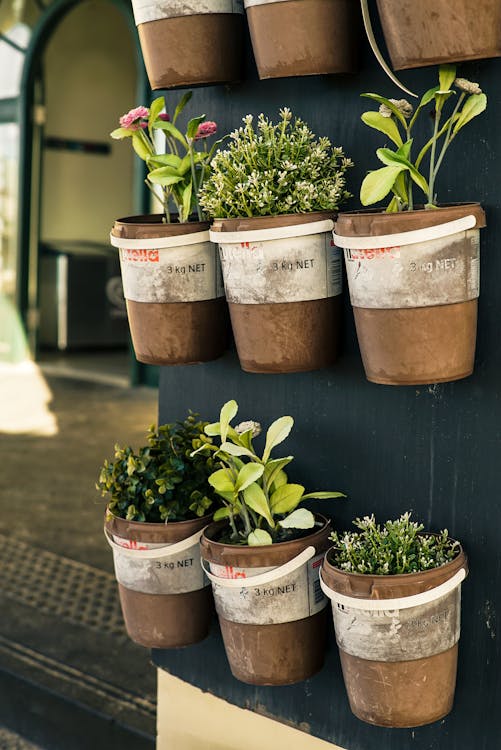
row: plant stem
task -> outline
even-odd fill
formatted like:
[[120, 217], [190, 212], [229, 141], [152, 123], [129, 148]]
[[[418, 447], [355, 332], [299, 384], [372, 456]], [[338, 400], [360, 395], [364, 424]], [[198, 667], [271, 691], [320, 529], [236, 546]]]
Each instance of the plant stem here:
[[[198, 201], [198, 189], [196, 179], [196, 175], [194, 159], [193, 150], [193, 143], [191, 140], [189, 143], [189, 151], [191, 170], [193, 186], [192, 192], [192, 196], [194, 197], [199, 221], [202, 221], [202, 213]], [[189, 214], [185, 219], [189, 220]]]
[[428, 196], [428, 204], [433, 204], [434, 200], [435, 161], [437, 138], [441, 113], [441, 108], [436, 104], [435, 114], [434, 131], [430, 159], [429, 185]]
[[245, 504], [245, 500], [242, 499], [241, 504], [241, 509], [240, 513], [244, 522], [244, 530], [247, 537], [250, 534], [252, 530], [249, 516], [247, 508]]
[[450, 118], [444, 142], [438, 159], [435, 166], [434, 175], [434, 180], [435, 180], [441, 165], [446, 152], [448, 148], [454, 137], [453, 135], [451, 138], [451, 133], [455, 118], [465, 97], [464, 91], [460, 96], [457, 103], [455, 108]]

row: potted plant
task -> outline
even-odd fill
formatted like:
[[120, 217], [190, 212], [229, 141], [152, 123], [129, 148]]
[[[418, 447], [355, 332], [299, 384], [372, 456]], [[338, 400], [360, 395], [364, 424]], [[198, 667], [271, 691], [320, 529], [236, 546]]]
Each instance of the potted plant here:
[[[192, 95], [190, 91], [180, 99], [171, 119], [163, 110], [166, 104], [163, 96], [155, 99], [150, 108], [139, 106], [120, 118], [120, 127], [111, 133], [113, 139], [130, 139], [135, 152], [144, 160], [149, 170], [146, 183], [163, 206], [164, 214], [127, 217], [116, 221], [111, 233], [111, 244], [119, 248], [122, 277], [133, 344], [137, 359], [144, 363], [161, 365], [197, 363], [212, 360], [222, 355], [227, 345], [228, 321], [217, 248], [209, 239], [209, 226], [198, 204], [198, 193], [207, 172], [207, 167], [218, 141], [208, 150], [207, 139], [216, 133], [217, 126], [203, 115], [190, 120], [183, 134], [176, 125], [177, 119]], [[165, 151], [155, 145], [160, 141], [165, 144]], [[171, 213], [172, 203], [178, 213]]]
[[243, 118], [244, 126], [232, 132], [230, 147], [215, 154], [210, 166], [210, 173], [200, 192], [200, 203], [208, 215], [212, 217], [211, 239], [219, 244], [226, 292], [241, 367], [248, 372], [292, 372], [316, 369], [330, 364], [336, 359], [341, 309], [341, 258], [332, 245], [331, 229], [338, 206], [350, 196], [345, 187], [345, 172], [352, 164], [339, 147], [333, 147], [327, 138], [317, 138], [300, 118], [293, 119], [290, 109], [280, 110], [280, 120], [275, 125], [261, 113], [255, 130], [251, 114]]
[[[344, 249], [350, 294], [366, 376], [371, 382], [404, 385], [451, 381], [466, 377], [473, 372], [479, 288], [479, 228], [485, 227], [485, 214], [478, 203], [438, 205], [436, 194], [437, 175], [450, 146], [464, 126], [485, 110], [487, 101], [478, 84], [456, 77], [454, 66], [440, 66], [439, 85], [424, 93], [415, 112], [407, 100], [391, 100], [375, 94], [364, 95], [381, 105], [378, 111], [365, 112], [361, 118], [365, 124], [383, 133], [396, 147], [377, 149], [377, 156], [384, 166], [368, 174], [362, 183], [360, 197], [363, 206], [373, 205], [393, 193], [386, 211], [375, 210], [340, 214], [335, 227], [334, 243]], [[415, 148], [415, 126], [420, 115], [431, 106], [433, 110], [433, 134], [419, 149]], [[424, 196], [424, 205], [415, 206], [413, 192], [416, 187]]]
[[146, 445], [135, 451], [130, 447], [115, 446], [114, 461], [105, 460], [96, 487], [109, 498], [105, 516], [105, 534], [112, 548], [121, 604], [127, 631], [132, 640], [146, 647], [167, 648], [184, 646], [200, 641], [208, 634], [213, 608], [210, 586], [200, 566], [199, 540], [202, 530], [210, 521], [212, 508], [220, 505], [207, 481], [214, 468], [213, 454], [190, 456], [200, 445], [213, 442], [202, 432], [206, 424], [190, 413], [184, 421], [150, 428]]
[[[477, 0], [418, 0], [376, 0], [385, 40], [393, 66], [396, 70], [501, 56], [501, 6], [497, 0], [484, 0], [479, 4]], [[370, 42], [377, 56], [380, 56], [371, 26], [368, 0], [361, 0], [363, 14]]]
[[357, 54], [360, 10], [356, 3], [351, 0], [277, 0], [244, 0], [254, 53], [260, 79], [352, 72], [355, 68]]
[[449, 713], [452, 707], [455, 689], [460, 620], [461, 584], [468, 572], [467, 559], [458, 541], [450, 539], [446, 530], [436, 534], [424, 534], [422, 525], [412, 521], [408, 512], [395, 521], [388, 521], [381, 527], [372, 516], [354, 520], [358, 532], [332, 533], [333, 546], [326, 554], [321, 573], [321, 587], [331, 600], [337, 642], [339, 646], [344, 679], [352, 711], [359, 718], [372, 724], [390, 727], [414, 727], [437, 721]]
[[221, 446], [207, 444], [198, 451], [211, 454], [217, 468], [208, 479], [224, 506], [216, 511], [213, 524], [206, 528], [201, 540], [201, 552], [211, 582], [227, 655], [233, 675], [241, 681], [252, 684], [271, 685], [290, 684], [307, 678], [318, 671], [323, 664], [325, 643], [325, 601], [319, 588], [318, 572], [330, 529], [330, 521], [300, 506], [308, 498], [328, 499], [344, 496], [338, 492], [314, 492], [305, 494], [303, 485], [290, 483], [284, 470], [294, 457], [271, 458], [272, 450], [287, 438], [293, 425], [292, 417], [286, 416], [276, 420], [268, 429], [262, 455], [256, 452], [252, 441], [261, 431], [260, 425], [253, 421], [244, 422], [234, 428], [230, 423], [238, 411], [237, 402], [229, 401], [221, 408], [220, 421], [205, 428], [207, 436], [220, 436]]
[[244, 12], [242, 0], [144, 0], [131, 0], [147, 73], [152, 90], [239, 81], [241, 76]]

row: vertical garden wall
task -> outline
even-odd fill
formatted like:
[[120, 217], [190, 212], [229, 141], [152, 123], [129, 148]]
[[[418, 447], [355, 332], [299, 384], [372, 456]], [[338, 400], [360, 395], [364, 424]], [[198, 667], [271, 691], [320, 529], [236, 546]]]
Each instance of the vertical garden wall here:
[[[295, 456], [295, 479], [311, 490], [330, 489], [345, 491], [347, 500], [318, 502], [312, 506], [332, 517], [336, 528], [347, 528], [353, 517], [373, 513], [382, 520], [412, 509], [414, 517], [433, 530], [445, 527], [462, 542], [470, 560], [470, 575], [463, 587], [462, 628], [455, 709], [445, 720], [415, 730], [387, 730], [366, 725], [350, 714], [333, 634], [325, 667], [314, 679], [289, 687], [250, 687], [236, 681], [230, 673], [216, 622], [208, 640], [187, 650], [154, 652], [155, 663], [173, 674], [236, 705], [254, 710], [351, 750], [386, 749], [466, 750], [497, 747], [501, 730], [501, 689], [498, 612], [501, 602], [501, 557], [498, 538], [501, 522], [500, 487], [501, 405], [499, 326], [501, 299], [498, 276], [501, 266], [497, 237], [501, 227], [501, 194], [499, 188], [501, 147], [499, 79], [501, 60], [462, 64], [459, 74], [480, 84], [489, 97], [488, 111], [474, 121], [451, 148], [437, 184], [439, 202], [480, 201], [487, 212], [487, 228], [481, 231], [481, 283], [476, 364], [473, 376], [453, 383], [398, 388], [367, 383], [361, 361], [348, 294], [345, 289], [342, 349], [338, 362], [330, 368], [302, 374], [272, 375], [245, 374], [240, 368], [234, 348], [216, 362], [198, 366], [161, 368], [159, 404], [160, 422], [182, 418], [190, 408], [215, 421], [222, 403], [234, 397], [239, 403], [241, 419], [256, 419], [265, 424], [286, 413], [295, 417], [295, 428], [288, 442], [288, 451]], [[360, 114], [368, 108], [358, 94], [373, 91], [400, 99], [400, 93], [381, 72], [367, 46], [363, 45], [358, 74], [258, 81], [249, 43], [246, 39], [246, 70], [242, 84], [196, 89], [188, 110], [191, 117], [204, 111], [223, 133], [237, 127], [243, 115], [264, 112], [274, 118], [283, 105], [306, 120], [317, 134], [330, 136], [357, 164], [349, 175], [349, 187], [354, 195], [350, 207], [356, 208], [359, 184], [367, 170], [377, 168], [374, 150], [383, 145], [381, 137], [360, 123]], [[423, 92], [436, 84], [436, 69], [402, 72], [401, 77], [414, 91]], [[178, 100], [178, 92], [166, 92], [167, 109]]]

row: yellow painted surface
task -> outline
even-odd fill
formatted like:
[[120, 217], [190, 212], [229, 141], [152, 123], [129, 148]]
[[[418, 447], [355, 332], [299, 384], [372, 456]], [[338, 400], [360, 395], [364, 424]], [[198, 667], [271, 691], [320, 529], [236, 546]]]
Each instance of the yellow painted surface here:
[[241, 708], [232, 705], [174, 677], [162, 670], [158, 670], [158, 729], [157, 750], [342, 750], [337, 746], [310, 736], [306, 733]]

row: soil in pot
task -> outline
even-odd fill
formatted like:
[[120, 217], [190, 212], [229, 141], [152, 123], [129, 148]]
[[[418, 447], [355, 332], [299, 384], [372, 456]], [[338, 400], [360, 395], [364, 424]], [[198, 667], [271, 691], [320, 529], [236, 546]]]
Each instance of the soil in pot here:
[[[320, 670], [323, 664], [326, 640], [326, 603], [319, 588], [318, 573], [323, 553], [328, 545], [330, 522], [318, 515], [316, 531], [300, 539], [258, 547], [229, 545], [216, 541], [224, 523], [212, 524], [205, 531], [201, 541], [201, 553], [212, 573], [214, 595], [226, 652], [233, 675], [242, 682], [260, 685], [283, 685], [295, 683], [308, 678]], [[275, 577], [273, 569], [288, 563], [300, 555], [306, 560], [285, 575]], [[260, 580], [263, 575], [270, 579], [264, 583]], [[256, 583], [249, 583], [257, 574]], [[234, 588], [226, 588], [225, 582], [229, 583]]]

